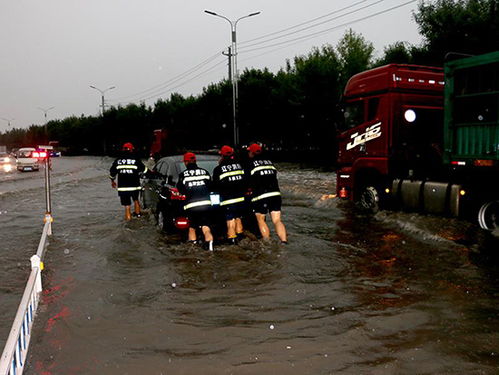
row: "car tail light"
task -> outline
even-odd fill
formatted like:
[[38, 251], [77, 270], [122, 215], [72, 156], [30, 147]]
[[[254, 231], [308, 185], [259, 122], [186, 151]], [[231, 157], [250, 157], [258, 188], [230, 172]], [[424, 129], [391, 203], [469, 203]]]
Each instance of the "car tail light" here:
[[185, 229], [189, 228], [190, 224], [188, 218], [184, 217], [179, 217], [175, 219], [175, 227], [178, 229]]
[[33, 151], [32, 153], [32, 157], [35, 158], [46, 158], [47, 156], [47, 152], [43, 151]]
[[175, 200], [184, 200], [186, 199], [185, 195], [180, 194], [177, 188], [171, 188], [170, 191], [170, 199]]

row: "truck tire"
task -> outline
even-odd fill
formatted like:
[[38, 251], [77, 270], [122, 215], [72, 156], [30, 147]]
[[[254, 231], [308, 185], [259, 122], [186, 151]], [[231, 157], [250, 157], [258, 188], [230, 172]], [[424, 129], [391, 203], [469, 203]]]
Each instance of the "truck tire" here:
[[378, 189], [374, 186], [366, 186], [361, 189], [359, 194], [359, 198], [356, 203], [358, 208], [362, 211], [373, 214], [377, 213], [380, 209], [380, 205], [381, 197]]
[[499, 227], [499, 201], [490, 201], [483, 204], [480, 209], [478, 213], [478, 221], [481, 228], [487, 230], [492, 231]]

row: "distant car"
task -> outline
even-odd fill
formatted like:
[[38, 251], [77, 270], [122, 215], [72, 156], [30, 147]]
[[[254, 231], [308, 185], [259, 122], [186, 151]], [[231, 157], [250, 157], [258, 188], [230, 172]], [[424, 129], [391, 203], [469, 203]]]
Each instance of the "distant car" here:
[[30, 148], [20, 148], [16, 153], [16, 157], [17, 159], [16, 164], [17, 170], [22, 171], [39, 171], [39, 166], [38, 157], [36, 157], [37, 149], [28, 147]]
[[62, 155], [61, 152], [62, 151], [50, 150], [50, 157], [60, 157]]
[[5, 172], [9, 172], [15, 169], [16, 163], [16, 159], [8, 153], [4, 152], [0, 152], [0, 167], [1, 171]]
[[[152, 172], [147, 174], [142, 181], [141, 204], [144, 208], [149, 208], [153, 213], [160, 228], [168, 232], [180, 231], [184, 231], [189, 228], [189, 222], [183, 209], [186, 197], [179, 192], [176, 186], [178, 181], [179, 174], [186, 169], [183, 160], [183, 155], [163, 157], [157, 161]], [[213, 215], [214, 221], [211, 229], [215, 232], [224, 232], [225, 222], [219, 207], [220, 200], [218, 193], [212, 193], [211, 198], [214, 210]], [[216, 155], [207, 155], [197, 154], [197, 165], [207, 170], [212, 176], [214, 168], [218, 165], [219, 157]]]

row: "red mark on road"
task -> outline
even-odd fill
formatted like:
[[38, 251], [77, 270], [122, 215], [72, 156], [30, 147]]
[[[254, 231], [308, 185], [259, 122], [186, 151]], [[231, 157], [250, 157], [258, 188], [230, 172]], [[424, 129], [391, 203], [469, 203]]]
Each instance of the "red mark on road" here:
[[45, 332], [50, 332], [53, 328], [56, 322], [61, 319], [66, 318], [70, 315], [70, 311], [68, 307], [64, 306], [61, 311], [52, 317], [47, 321], [47, 326], [46, 324]]

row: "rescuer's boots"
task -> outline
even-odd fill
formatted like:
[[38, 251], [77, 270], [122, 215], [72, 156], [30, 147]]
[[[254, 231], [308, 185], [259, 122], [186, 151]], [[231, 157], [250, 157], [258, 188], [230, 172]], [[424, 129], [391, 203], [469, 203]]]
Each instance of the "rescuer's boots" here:
[[214, 248], [213, 241], [205, 241], [203, 245], [203, 248], [208, 251], [214, 251]]
[[239, 241], [237, 237], [232, 237], [234, 238], [228, 238], [228, 243], [231, 245], [237, 245]]

